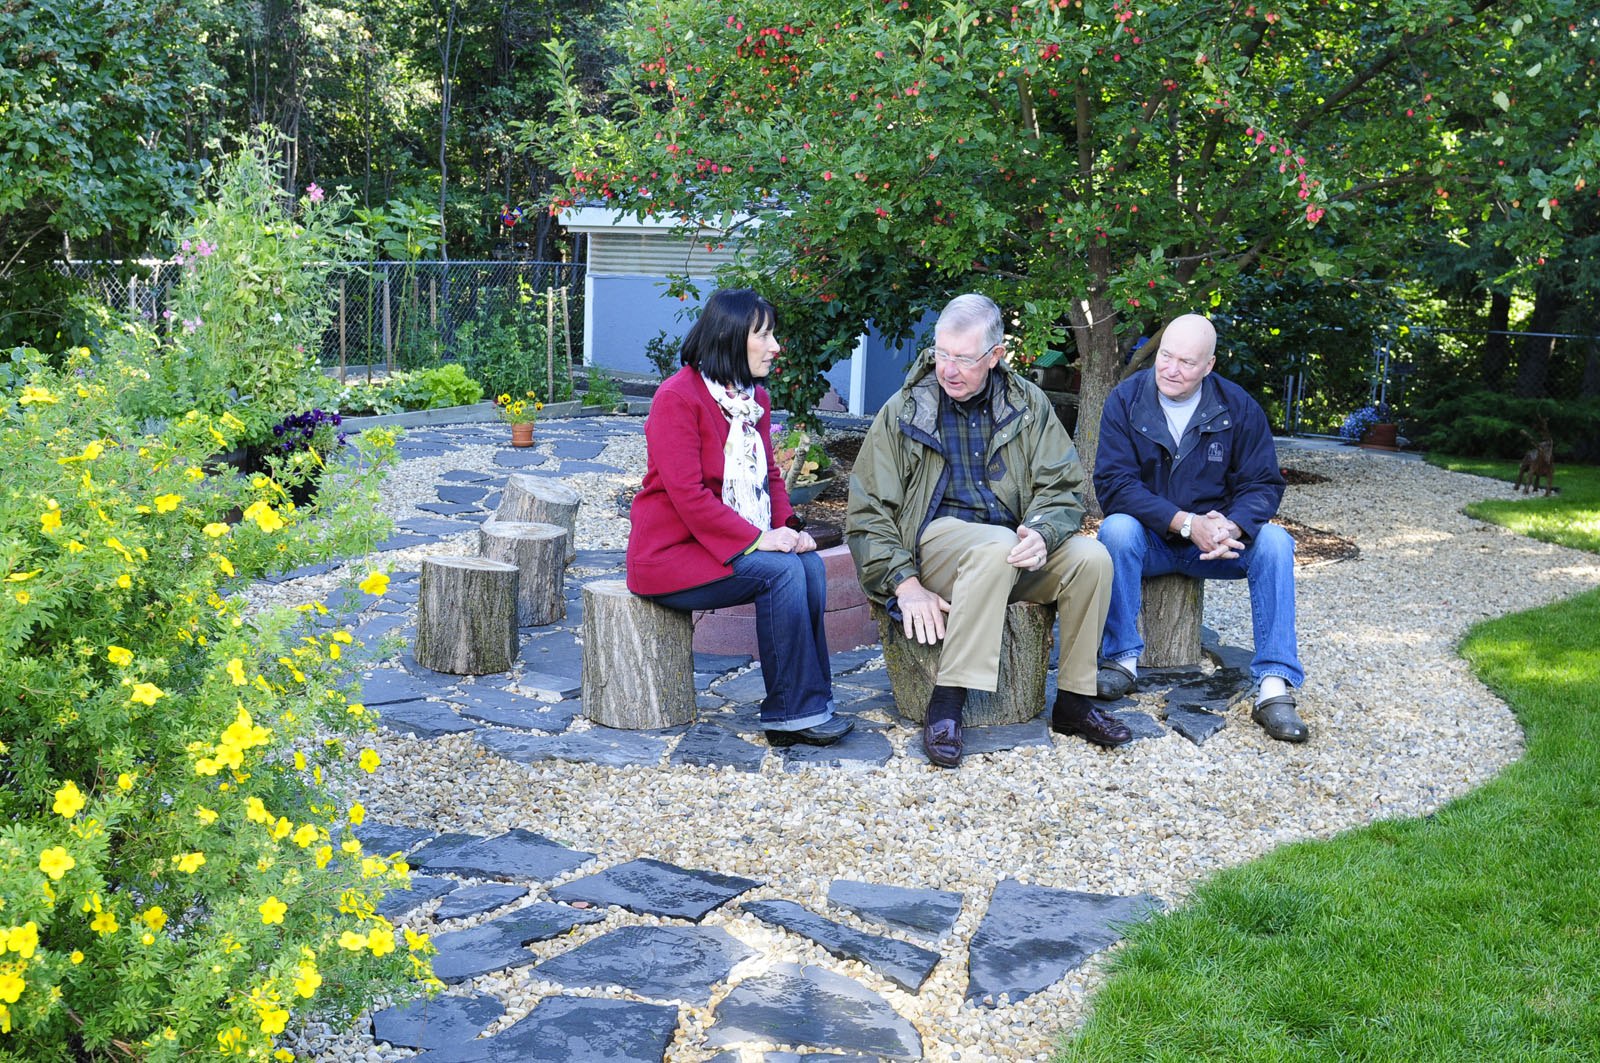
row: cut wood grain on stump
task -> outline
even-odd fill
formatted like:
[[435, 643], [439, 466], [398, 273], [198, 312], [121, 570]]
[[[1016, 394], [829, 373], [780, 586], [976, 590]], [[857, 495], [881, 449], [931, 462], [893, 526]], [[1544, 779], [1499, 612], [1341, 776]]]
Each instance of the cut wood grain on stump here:
[[524, 627], [545, 625], [566, 617], [565, 579], [567, 530], [554, 524], [490, 519], [479, 526], [479, 556], [515, 565], [519, 572], [517, 600], [517, 624]]
[[[1053, 645], [1054, 605], [1018, 602], [1007, 605], [996, 692], [969, 691], [962, 718], [965, 727], [1023, 723], [1035, 718], [1045, 706], [1046, 682], [1050, 652]], [[874, 603], [871, 611], [877, 621], [895, 701], [901, 715], [917, 723], [923, 722], [936, 677], [942, 643], [926, 645], [905, 637], [901, 623], [891, 619], [881, 605]]]
[[1143, 579], [1139, 626], [1146, 646], [1138, 661], [1141, 668], [1164, 668], [1193, 667], [1201, 661], [1201, 630], [1203, 613], [1204, 581], [1179, 574], [1171, 574]]
[[575, 558], [576, 520], [581, 498], [575, 489], [557, 480], [525, 474], [514, 474], [509, 477], [495, 516], [496, 520], [553, 524], [566, 529], [568, 537], [566, 547], [565, 561], [569, 563]]
[[413, 651], [417, 662], [425, 668], [452, 674], [473, 675], [508, 672], [517, 652], [517, 590], [519, 574], [517, 566], [486, 558], [458, 556], [436, 556], [423, 559], [420, 573], [417, 630]]
[[693, 625], [690, 613], [665, 607], [631, 593], [623, 580], [595, 580], [584, 585], [582, 696], [584, 714], [595, 723], [614, 728], [647, 729], [670, 727], [693, 722], [696, 707], [693, 677]]

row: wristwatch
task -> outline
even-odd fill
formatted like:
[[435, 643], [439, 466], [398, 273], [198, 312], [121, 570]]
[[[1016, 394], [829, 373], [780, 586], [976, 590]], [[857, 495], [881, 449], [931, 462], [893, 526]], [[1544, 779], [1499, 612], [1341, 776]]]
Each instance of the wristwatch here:
[[1187, 514], [1179, 530], [1180, 536], [1186, 540], [1191, 539], [1192, 525], [1194, 518], [1193, 512]]

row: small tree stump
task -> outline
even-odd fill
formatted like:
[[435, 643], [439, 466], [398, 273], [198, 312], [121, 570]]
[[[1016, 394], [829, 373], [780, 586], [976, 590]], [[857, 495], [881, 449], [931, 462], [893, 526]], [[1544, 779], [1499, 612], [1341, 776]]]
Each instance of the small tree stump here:
[[519, 572], [517, 600], [517, 624], [524, 627], [545, 625], [566, 616], [564, 583], [567, 531], [554, 524], [492, 520], [480, 524], [479, 556], [515, 565]]
[[614, 728], [647, 729], [671, 727], [694, 721], [696, 709], [693, 673], [693, 623], [689, 612], [670, 609], [630, 593], [624, 580], [596, 580], [584, 585], [582, 692], [583, 712], [593, 722]]
[[1201, 630], [1203, 611], [1204, 581], [1179, 574], [1171, 574], [1144, 579], [1142, 583], [1142, 606], [1138, 622], [1146, 647], [1140, 658], [1140, 667], [1159, 668], [1194, 667], [1201, 661]]
[[[962, 719], [965, 727], [1023, 723], [1036, 718], [1044, 707], [1049, 656], [1053, 643], [1054, 605], [1015, 601], [1007, 606], [996, 692], [974, 691], [968, 693]], [[942, 643], [927, 645], [905, 638], [902, 625], [891, 619], [881, 605], [873, 602], [872, 611], [878, 627], [895, 700], [901, 716], [922, 724], [935, 681]]]
[[413, 651], [417, 662], [428, 669], [452, 674], [475, 675], [508, 671], [517, 653], [516, 614], [518, 567], [490, 559], [460, 556], [436, 556], [423, 559], [420, 575], [417, 630]]
[[514, 474], [509, 477], [494, 519], [502, 521], [527, 522], [552, 524], [565, 529], [568, 534], [564, 561], [570, 563], [575, 557], [576, 521], [581, 499], [577, 491], [560, 481], [524, 474]]

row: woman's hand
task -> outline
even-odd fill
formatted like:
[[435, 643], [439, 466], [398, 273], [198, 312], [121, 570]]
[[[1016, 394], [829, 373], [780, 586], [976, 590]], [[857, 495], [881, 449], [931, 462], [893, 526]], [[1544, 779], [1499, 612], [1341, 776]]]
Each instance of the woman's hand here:
[[792, 553], [802, 553], [816, 550], [816, 542], [806, 531], [782, 527], [763, 532], [755, 545], [758, 550]]

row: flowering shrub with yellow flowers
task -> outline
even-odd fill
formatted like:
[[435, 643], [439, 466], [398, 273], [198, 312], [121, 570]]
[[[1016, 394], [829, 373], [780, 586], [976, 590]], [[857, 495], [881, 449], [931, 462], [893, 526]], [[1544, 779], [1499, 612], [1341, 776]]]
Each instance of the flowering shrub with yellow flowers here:
[[[284, 1037], [305, 1016], [344, 1021], [376, 997], [430, 982], [426, 937], [391, 926], [373, 907], [383, 891], [407, 880], [399, 855], [364, 851], [351, 828], [366, 815], [350, 785], [380, 762], [358, 737], [372, 725], [369, 711], [348, 699], [346, 671], [360, 648], [345, 629], [308, 624], [298, 612], [246, 610], [247, 581], [315, 558], [364, 553], [385, 530], [371, 514], [391, 439], [365, 431], [311, 512], [296, 508], [270, 476], [242, 476], [210, 459], [236, 445], [244, 425], [228, 413], [178, 415], [159, 436], [142, 434], [118, 412], [124, 367], [70, 351], [54, 369], [35, 351], [12, 352], [14, 380], [0, 383], [0, 666], [0, 1059], [291, 1059]], [[360, 582], [368, 594], [382, 593], [386, 579], [378, 572]]]

